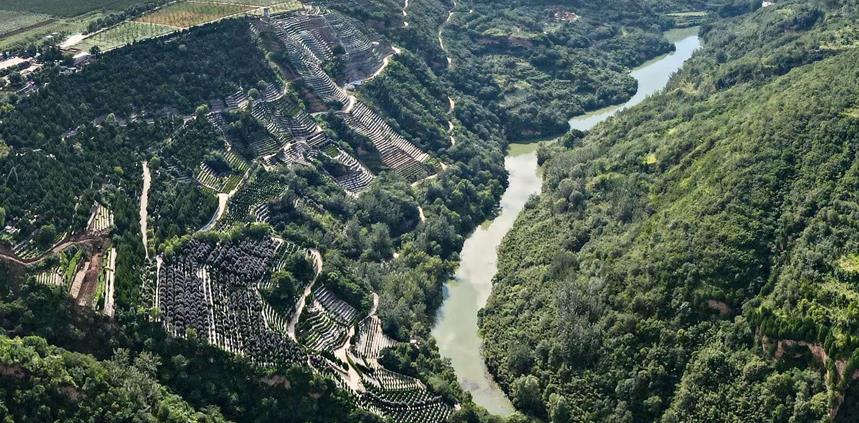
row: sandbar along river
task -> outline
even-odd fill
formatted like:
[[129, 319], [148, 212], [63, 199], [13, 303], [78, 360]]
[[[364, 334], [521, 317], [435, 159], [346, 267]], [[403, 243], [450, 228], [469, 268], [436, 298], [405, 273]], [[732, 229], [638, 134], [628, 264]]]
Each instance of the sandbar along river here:
[[[540, 193], [542, 180], [537, 171], [536, 144], [526, 145], [512, 145], [505, 160], [505, 166], [509, 174], [509, 186], [501, 200], [501, 212], [493, 221], [478, 228], [465, 242], [460, 255], [461, 262], [454, 279], [445, 286], [445, 300], [439, 311], [432, 333], [438, 344], [441, 355], [450, 359], [457, 375], [459, 383], [472, 395], [475, 402], [494, 414], [506, 416], [513, 412], [514, 408], [502, 390], [494, 383], [482, 357], [482, 338], [478, 332], [477, 313], [486, 303], [491, 291], [491, 281], [497, 270], [497, 248], [531, 195]], [[700, 45], [696, 28], [668, 31], [665, 37], [677, 47], [674, 52], [651, 61], [633, 70], [631, 74], [638, 82], [638, 92], [628, 102], [589, 113], [569, 120], [571, 128], [587, 130], [625, 108], [638, 104], [648, 96], [664, 88], [672, 74], [677, 71]]]

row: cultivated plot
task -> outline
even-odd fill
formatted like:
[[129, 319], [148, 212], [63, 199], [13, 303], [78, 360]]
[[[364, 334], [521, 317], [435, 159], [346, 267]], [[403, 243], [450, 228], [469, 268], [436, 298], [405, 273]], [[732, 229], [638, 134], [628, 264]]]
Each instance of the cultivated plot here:
[[206, 23], [237, 14], [248, 12], [256, 7], [252, 6], [223, 3], [210, 3], [183, 2], [176, 3], [141, 17], [136, 20], [142, 22], [169, 26], [181, 28], [186, 28]]
[[0, 37], [16, 33], [47, 24], [53, 19], [51, 16], [43, 14], [4, 10], [0, 10]]
[[72, 1], [66, 0], [0, 0], [0, 9], [18, 11], [22, 11], [47, 14], [62, 17], [72, 17], [98, 10], [120, 11], [136, 4], [144, 3], [146, 0], [76, 0]]
[[29, 12], [14, 12], [3, 9], [0, 13], [0, 25], [10, 28], [17, 25], [17, 28], [8, 32], [0, 31], [0, 52], [21, 47], [31, 44], [38, 44], [50, 40], [60, 42], [64, 34], [70, 34], [79, 33], [85, 30], [91, 21], [104, 17], [102, 12], [96, 11], [70, 18], [58, 18], [54, 16], [39, 14], [29, 14], [33, 16], [47, 17], [46, 19], [27, 26], [21, 26], [21, 22], [32, 21], [32, 18], [18, 17], [20, 23], [13, 23], [11, 19], [13, 13], [25, 15]]
[[78, 43], [74, 47], [82, 51], [87, 51], [96, 46], [103, 51], [120, 47], [134, 42], [167, 34], [177, 30], [176, 28], [156, 24], [139, 22], [125, 22], [121, 24], [87, 38]]
[[281, 13], [299, 9], [303, 6], [301, 3], [295, 0], [287, 1], [273, 1], [269, 2], [265, 0], [256, 0], [258, 1], [242, 2], [246, 4], [265, 3], [272, 3], [263, 5], [252, 11], [250, 13], [257, 15], [263, 15], [263, 8], [268, 8], [270, 13], [273, 14]]

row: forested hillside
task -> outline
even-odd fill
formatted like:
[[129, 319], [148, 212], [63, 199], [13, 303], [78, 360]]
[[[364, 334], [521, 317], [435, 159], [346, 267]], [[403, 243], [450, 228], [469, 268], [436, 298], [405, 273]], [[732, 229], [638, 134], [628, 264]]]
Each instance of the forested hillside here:
[[214, 409], [197, 411], [157, 382], [154, 377], [159, 363], [156, 358], [146, 353], [133, 358], [124, 349], [109, 360], [100, 362], [87, 355], [68, 352], [50, 345], [40, 337], [10, 338], [0, 335], [0, 414], [10, 421], [84, 421], [96, 419], [111, 421], [133, 420], [138, 421], [186, 421], [222, 422], [226, 420]]
[[[671, 49], [662, 30], [704, 21], [708, 48], [672, 84], [670, 91], [587, 135], [574, 134], [540, 157], [546, 160], [546, 194], [534, 201], [504, 247], [497, 290], [484, 321], [489, 363], [522, 412], [540, 418], [598, 420], [709, 419], [718, 414], [748, 409], [749, 416], [819, 417], [835, 407], [845, 386], [839, 375], [855, 347], [852, 285], [858, 259], [838, 231], [849, 232], [851, 148], [856, 122], [853, 9], [832, 4], [790, 4], [724, 23], [717, 20], [757, 9], [749, 0], [564, 2], [411, 0], [324, 0], [300, 7], [290, 2], [267, 17], [241, 15], [100, 52], [73, 67], [57, 48], [46, 49], [37, 72], [14, 79], [29, 88], [0, 96], [0, 380], [0, 402], [16, 419], [59, 420], [122, 417], [149, 420], [368, 422], [495, 421], [474, 404], [429, 335], [467, 234], [494, 215], [506, 186], [504, 152], [511, 141], [561, 135], [570, 116], [626, 100], [637, 90], [629, 69]], [[792, 342], [840, 360], [826, 380]], [[193, 13], [144, 10], [129, 15], [144, 20], [163, 15], [198, 23]], [[95, 26], [110, 26], [126, 17], [117, 15]], [[714, 364], [732, 377], [711, 377]], [[173, 9], [204, 7], [182, 0]], [[824, 80], [843, 86], [836, 94]]]
[[450, 58], [449, 79], [455, 88], [489, 105], [502, 120], [508, 139], [517, 140], [551, 137], [563, 133], [571, 116], [623, 101], [636, 92], [636, 81], [628, 75], [628, 69], [673, 48], [661, 37], [661, 32], [672, 24], [663, 14], [653, 10], [647, 2], [610, 1], [606, 2], [575, 2], [571, 4], [557, 4], [553, 2], [504, 1], [462, 2], [442, 31]]
[[550, 421], [785, 421], [856, 420], [859, 351], [856, 215], [859, 61], [854, 24], [859, 15], [856, 3], [789, 1], [701, 28], [704, 45], [662, 93], [584, 134], [571, 134], [539, 154], [545, 162], [543, 194], [530, 202], [502, 246], [494, 291], [481, 320], [489, 366], [521, 410]]

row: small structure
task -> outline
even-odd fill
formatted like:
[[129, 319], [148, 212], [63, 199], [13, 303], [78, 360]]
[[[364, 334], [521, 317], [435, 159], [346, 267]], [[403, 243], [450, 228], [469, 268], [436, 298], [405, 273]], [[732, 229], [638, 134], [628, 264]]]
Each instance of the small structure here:
[[81, 52], [73, 56], [74, 64], [74, 66], [79, 66], [87, 63], [92, 60], [93, 56], [90, 53], [86, 52]]
[[27, 61], [27, 60], [17, 56], [12, 57], [4, 60], [0, 60], [0, 70], [17, 66]]

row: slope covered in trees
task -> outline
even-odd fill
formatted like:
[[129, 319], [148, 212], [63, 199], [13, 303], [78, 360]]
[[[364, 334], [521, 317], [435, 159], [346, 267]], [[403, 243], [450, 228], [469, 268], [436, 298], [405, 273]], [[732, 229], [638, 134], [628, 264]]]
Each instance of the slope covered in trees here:
[[545, 162], [543, 195], [532, 200], [501, 247], [498, 278], [481, 322], [489, 365], [521, 411], [549, 420], [676, 421], [816, 421], [832, 417], [843, 420], [857, 400], [853, 387], [859, 348], [855, 314], [859, 306], [856, 281], [856, 156], [859, 53], [852, 25], [859, 16], [855, 3], [790, 1], [701, 29], [705, 48], [695, 55], [662, 93], [584, 134], [571, 134], [539, 155]]
[[110, 421], [193, 421], [216, 422], [227, 421], [216, 409], [196, 410], [156, 381], [155, 373], [159, 364], [156, 358], [147, 353], [132, 358], [126, 350], [119, 351], [110, 360], [98, 361], [87, 355], [66, 351], [50, 345], [41, 337], [11, 338], [0, 336], [0, 414], [12, 421], [84, 421], [98, 419]]
[[[85, 229], [94, 203], [108, 205], [116, 220], [100, 244], [81, 246], [87, 258], [115, 249], [116, 314], [113, 320], [73, 306], [62, 289], [24, 284], [17, 280], [68, 260], [51, 259], [30, 268], [0, 269], [0, 276], [16, 280], [4, 288], [0, 322], [9, 336], [39, 335], [55, 346], [95, 356], [110, 373], [116, 349], [127, 349], [133, 357], [153, 356], [144, 373], [188, 404], [175, 410], [197, 410], [239, 421], [376, 421], [416, 410], [395, 402], [412, 395], [447, 417], [457, 404], [463, 407], [454, 419], [483, 419], [436, 350], [429, 331], [466, 235], [493, 214], [505, 185], [503, 153], [508, 141], [563, 132], [568, 116], [629, 97], [635, 89], [627, 69], [671, 47], [659, 35], [674, 22], [664, 13], [712, 8], [728, 15], [749, 9], [749, 2], [576, 2], [565, 4], [498, 1], [487, 3], [366, 1], [324, 1], [325, 6], [264, 20], [246, 16], [115, 49], [70, 75], [53, 62], [34, 78], [36, 92], [0, 106], [0, 175], [7, 185], [0, 193], [0, 215], [11, 228], [2, 233], [2, 254], [33, 239], [42, 250]], [[657, 392], [677, 384], [689, 353], [677, 350], [673, 368], [654, 369], [655, 389], [647, 386], [647, 373], [617, 389], [619, 374], [591, 373], [596, 398], [572, 395], [565, 361], [575, 356], [567, 347], [599, 352], [578, 340], [599, 339], [604, 327], [573, 319], [562, 346], [539, 344], [533, 327], [514, 322], [494, 332], [527, 339], [532, 345], [489, 349], [490, 356], [523, 411], [560, 420], [572, 410], [590, 420], [613, 415], [652, 418], [670, 407], [682, 416], [684, 403]], [[743, 26], [732, 39], [721, 25], [707, 31], [711, 43], [721, 43], [723, 57], [701, 58], [700, 69], [674, 92], [688, 109], [666, 112], [665, 120], [693, 120], [695, 100], [746, 82], [754, 87], [797, 66], [835, 55], [852, 35], [836, 31], [814, 55], [791, 55], [790, 45], [815, 41], [807, 29], [826, 20], [812, 9], [798, 8], [766, 24], [774, 33], [759, 50], [736, 47], [760, 45]], [[589, 201], [609, 192], [644, 201], [644, 184], [659, 176], [649, 154], [639, 170], [642, 178], [627, 183], [622, 170], [639, 160], [629, 153], [611, 174], [564, 194], [565, 201]], [[344, 328], [357, 329], [394, 348], [372, 351], [384, 368], [376, 372], [332, 345], [350, 338]], [[408, 146], [429, 157], [422, 177], [409, 179], [383, 162], [379, 145], [394, 143], [387, 154]], [[801, 405], [816, 413], [822, 387], [813, 371], [778, 371], [794, 385], [805, 382]], [[730, 342], [748, 342], [750, 326], [702, 327], [681, 340], [695, 346], [718, 328]], [[715, 280], [693, 294], [709, 295], [736, 308], [743, 295]], [[527, 213], [545, 212], [567, 223], [576, 209], [545, 198]], [[364, 160], [372, 173], [358, 190], [344, 191], [348, 167]], [[774, 325], [785, 305], [774, 298], [748, 317]], [[348, 74], [368, 73], [384, 63], [385, 69], [347, 90], [336, 85]], [[349, 369], [380, 385], [357, 397]], [[570, 179], [565, 155], [559, 153], [548, 180]], [[587, 310], [595, 319], [612, 304], [605, 293], [605, 304], [582, 302], [573, 315]], [[624, 118], [645, 131], [662, 120], [631, 113]], [[684, 378], [688, 401], [713, 384]], [[634, 206], [616, 213], [630, 225], [649, 210]], [[726, 364], [724, 372], [746, 372], [742, 350]], [[592, 224], [600, 228], [615, 213], [611, 199]], [[559, 291], [563, 301], [576, 301], [587, 296], [572, 288]], [[579, 259], [558, 255], [558, 276]], [[742, 92], [719, 98], [719, 107], [733, 107]], [[596, 146], [612, 150], [623, 130]], [[357, 131], [355, 109], [372, 124]], [[770, 368], [751, 369], [750, 387]], [[147, 196], [141, 189], [141, 174], [153, 177]], [[724, 63], [716, 75], [705, 60]], [[655, 153], [656, 164], [678, 157]], [[546, 299], [547, 291], [535, 290], [533, 299]], [[565, 190], [578, 182], [550, 183]], [[563, 320], [541, 319], [538, 323], [551, 326]], [[291, 331], [282, 316], [296, 317]], [[394, 393], [380, 390], [393, 379]], [[618, 353], [617, 360], [630, 360], [634, 355]], [[299, 251], [303, 260], [284, 257]], [[294, 362], [277, 360], [288, 352]], [[419, 388], [400, 393], [403, 384]]]
[[[448, 65], [451, 83], [459, 90], [490, 104], [493, 111], [501, 117], [508, 137], [513, 140], [544, 138], [560, 135], [568, 128], [567, 122], [570, 117], [613, 104], [620, 104], [636, 92], [636, 81], [629, 75], [628, 70], [660, 54], [669, 52], [673, 46], [662, 38], [662, 32], [675, 24], [666, 14], [670, 11], [694, 11], [723, 10], [727, 2], [668, 2], [614, 0], [598, 2], [580, 1], [569, 2], [501, 0], [486, 2], [462, 1], [441, 31], [451, 61]], [[743, 1], [737, 12], [746, 12], [752, 3]]]

